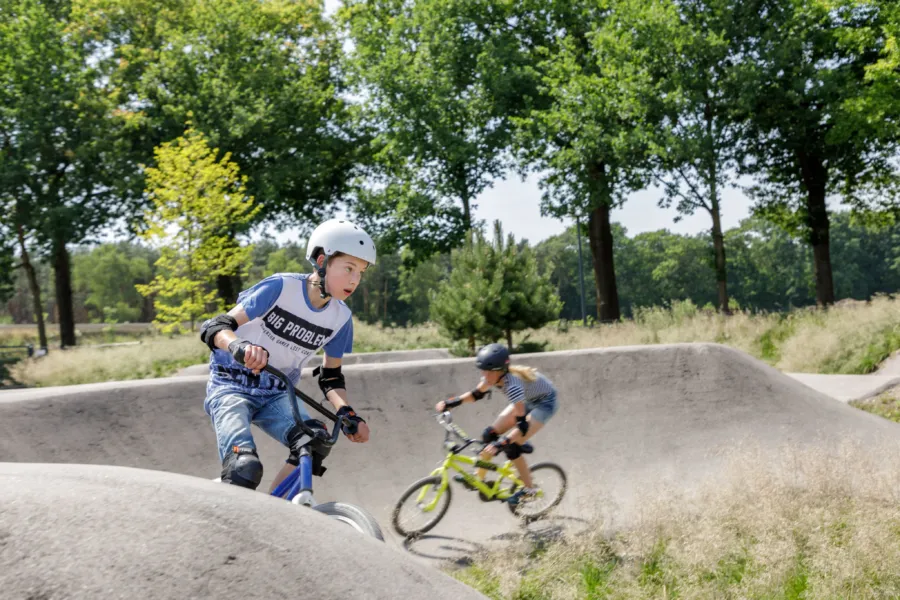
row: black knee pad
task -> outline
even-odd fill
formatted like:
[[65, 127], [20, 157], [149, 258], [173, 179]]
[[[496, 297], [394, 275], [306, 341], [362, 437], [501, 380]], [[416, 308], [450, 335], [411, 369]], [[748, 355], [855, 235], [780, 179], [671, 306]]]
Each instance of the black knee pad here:
[[522, 455], [522, 447], [518, 444], [512, 443], [508, 443], [503, 449], [510, 460], [514, 460], [518, 458]]
[[482, 441], [485, 443], [491, 443], [499, 439], [499, 434], [495, 431], [493, 427], [489, 426], [483, 430], [482, 437]]
[[261, 482], [263, 474], [263, 466], [256, 451], [251, 448], [243, 448], [235, 446], [223, 461], [222, 482], [228, 483], [255, 490]]
[[526, 435], [529, 429], [529, 423], [525, 417], [517, 417], [517, 428], [519, 429], [523, 436]]

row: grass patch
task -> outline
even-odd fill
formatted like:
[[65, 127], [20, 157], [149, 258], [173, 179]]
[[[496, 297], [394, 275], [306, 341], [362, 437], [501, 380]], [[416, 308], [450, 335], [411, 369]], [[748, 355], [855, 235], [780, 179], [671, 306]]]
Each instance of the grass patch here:
[[817, 450], [792, 449], [763, 461], [758, 453], [748, 452], [733, 457], [729, 478], [710, 483], [692, 501], [671, 492], [640, 499], [633, 526], [608, 534], [602, 521], [551, 545], [547, 551], [533, 557], [528, 539], [479, 557], [474, 566], [453, 575], [494, 598], [555, 600], [746, 599], [883, 599], [900, 597], [900, 505], [896, 496], [900, 477], [900, 448], [896, 445], [867, 449], [849, 445], [829, 455]]
[[855, 407], [877, 415], [892, 421], [900, 423], [900, 385], [881, 394], [875, 398], [863, 400], [856, 400], [849, 402], [850, 405]]

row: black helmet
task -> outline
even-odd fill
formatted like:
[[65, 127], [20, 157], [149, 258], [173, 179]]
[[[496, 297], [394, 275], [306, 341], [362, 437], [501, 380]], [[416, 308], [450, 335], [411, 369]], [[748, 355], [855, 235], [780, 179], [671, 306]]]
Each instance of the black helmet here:
[[476, 367], [481, 370], [498, 371], [507, 371], [510, 360], [509, 357], [509, 352], [504, 345], [497, 343], [492, 343], [481, 348], [476, 355]]

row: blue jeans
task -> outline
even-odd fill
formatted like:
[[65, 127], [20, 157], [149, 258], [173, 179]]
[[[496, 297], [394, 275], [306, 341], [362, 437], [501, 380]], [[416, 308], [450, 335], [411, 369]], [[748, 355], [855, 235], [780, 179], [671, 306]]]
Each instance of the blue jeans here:
[[558, 410], [558, 404], [556, 398], [556, 394], [550, 394], [540, 398], [526, 401], [525, 405], [526, 411], [526, 416], [530, 415], [532, 419], [545, 425]]
[[[225, 388], [219, 388], [204, 401], [204, 409], [211, 419], [217, 439], [219, 455], [222, 460], [234, 446], [257, 449], [251, 433], [251, 423], [255, 424], [273, 438], [287, 446], [287, 435], [295, 424], [290, 398], [286, 393], [263, 396], [250, 394]], [[301, 417], [305, 420], [310, 418], [302, 403], [299, 406]]]

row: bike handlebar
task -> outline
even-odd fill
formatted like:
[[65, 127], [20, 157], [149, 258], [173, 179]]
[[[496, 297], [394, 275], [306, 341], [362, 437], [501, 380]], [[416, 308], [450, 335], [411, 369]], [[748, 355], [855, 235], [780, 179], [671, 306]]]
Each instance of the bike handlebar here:
[[445, 443], [451, 434], [456, 436], [465, 443], [463, 446], [455, 447], [455, 452], [460, 452], [473, 443], [478, 443], [485, 444], [482, 440], [471, 438], [457, 425], [454, 424], [449, 409], [434, 415], [439, 424], [447, 431]]
[[[300, 390], [296, 389], [284, 373], [267, 363], [263, 370], [280, 380], [285, 386], [291, 401], [291, 407], [295, 421], [304, 433], [314, 439], [319, 439], [324, 443], [330, 446], [337, 442], [342, 425], [346, 427], [350, 434], [356, 433], [358, 426], [345, 416], [339, 420], [336, 414], [327, 409], [318, 402]], [[306, 425], [300, 413], [297, 396], [303, 399], [303, 401], [335, 424], [329, 439], [322, 439], [317, 435], [316, 430]], [[234, 358], [244, 365], [243, 355]]]

